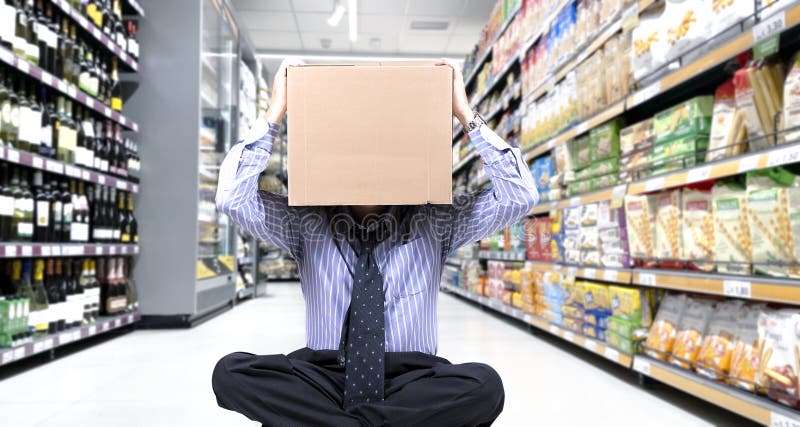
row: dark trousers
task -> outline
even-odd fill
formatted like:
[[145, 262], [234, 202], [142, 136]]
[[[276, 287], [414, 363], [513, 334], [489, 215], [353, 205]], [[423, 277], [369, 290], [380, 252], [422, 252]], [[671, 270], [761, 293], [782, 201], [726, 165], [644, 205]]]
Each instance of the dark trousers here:
[[342, 409], [344, 370], [336, 361], [337, 352], [329, 350], [317, 351], [304, 348], [287, 355], [268, 355], [262, 356], [238, 352], [222, 357], [213, 371], [212, 384], [219, 405], [223, 408], [241, 413], [251, 419], [269, 426], [425, 426], [471, 426], [490, 425], [502, 411], [504, 402], [503, 384], [495, 370], [485, 364], [473, 363], [454, 365], [442, 358], [417, 352], [387, 352], [385, 359], [385, 399], [382, 403], [357, 405], [346, 409]]

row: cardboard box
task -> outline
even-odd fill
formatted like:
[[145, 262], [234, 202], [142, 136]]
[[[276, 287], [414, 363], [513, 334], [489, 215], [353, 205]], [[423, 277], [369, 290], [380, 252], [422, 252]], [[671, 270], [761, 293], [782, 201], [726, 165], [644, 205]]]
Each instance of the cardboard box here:
[[315, 65], [288, 68], [288, 200], [290, 205], [385, 205], [448, 204], [452, 203], [452, 68], [419, 62], [387, 62], [352, 65]]

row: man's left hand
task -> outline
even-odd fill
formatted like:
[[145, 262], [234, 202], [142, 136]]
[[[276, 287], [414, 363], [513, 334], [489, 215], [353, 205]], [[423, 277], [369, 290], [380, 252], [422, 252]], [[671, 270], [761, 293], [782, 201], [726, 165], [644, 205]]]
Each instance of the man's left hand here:
[[447, 59], [443, 58], [437, 61], [435, 65], [442, 66], [450, 66], [453, 70], [453, 98], [452, 102], [453, 106], [453, 115], [465, 126], [474, 118], [474, 114], [469, 104], [465, 89], [465, 86], [460, 68]]

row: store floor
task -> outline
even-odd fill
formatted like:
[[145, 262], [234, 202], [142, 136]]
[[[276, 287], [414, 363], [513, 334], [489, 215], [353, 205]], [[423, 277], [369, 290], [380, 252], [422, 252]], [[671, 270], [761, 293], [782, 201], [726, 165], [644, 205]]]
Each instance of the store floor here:
[[[218, 358], [227, 353], [239, 350], [261, 353], [287, 352], [303, 346], [303, 306], [298, 284], [271, 284], [268, 289], [269, 296], [246, 302], [212, 320], [188, 330], [143, 330], [125, 334], [37, 366], [30, 367], [10, 376], [0, 371], [0, 411], [3, 426], [249, 426], [256, 425], [237, 414], [218, 408], [210, 384], [211, 371]], [[634, 375], [600, 358], [561, 342], [544, 333], [533, 335], [522, 325], [482, 311], [479, 307], [443, 293], [440, 299], [440, 354], [453, 362], [482, 361], [495, 367], [503, 379], [506, 392], [505, 410], [495, 425], [502, 426], [533, 425], [693, 426], [718, 425], [747, 426], [744, 420], [689, 396], [663, 386], [647, 392], [636, 384]]]

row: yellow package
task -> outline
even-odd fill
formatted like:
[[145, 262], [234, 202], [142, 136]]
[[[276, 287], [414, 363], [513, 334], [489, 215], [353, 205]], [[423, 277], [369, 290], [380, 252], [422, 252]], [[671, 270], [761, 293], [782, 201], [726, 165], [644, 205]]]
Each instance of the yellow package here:
[[580, 281], [570, 281], [564, 280], [562, 285], [564, 289], [565, 293], [565, 298], [564, 305], [566, 306], [583, 307], [583, 302], [584, 282]]
[[661, 301], [657, 315], [646, 340], [645, 345], [645, 352], [652, 357], [659, 359], [663, 361], [667, 361], [672, 350], [677, 332], [677, 328], [686, 307], [688, 297], [684, 294], [667, 294]]
[[687, 305], [678, 327], [673, 348], [671, 360], [672, 363], [685, 369], [691, 368], [697, 360], [703, 338], [714, 310], [714, 302], [707, 300], [689, 298]]
[[720, 380], [726, 377], [730, 370], [730, 365], [739, 314], [744, 304], [741, 300], [730, 300], [718, 304], [709, 324], [708, 331], [703, 340], [697, 360], [697, 372], [709, 378]]
[[646, 290], [636, 288], [619, 286], [609, 286], [609, 295], [612, 315], [623, 318], [636, 326], [641, 326], [648, 327], [650, 324], [650, 310], [649, 303], [645, 294]]
[[583, 303], [586, 310], [602, 309], [610, 311], [609, 293], [608, 286], [600, 284], [588, 282], [585, 282], [583, 286]]

